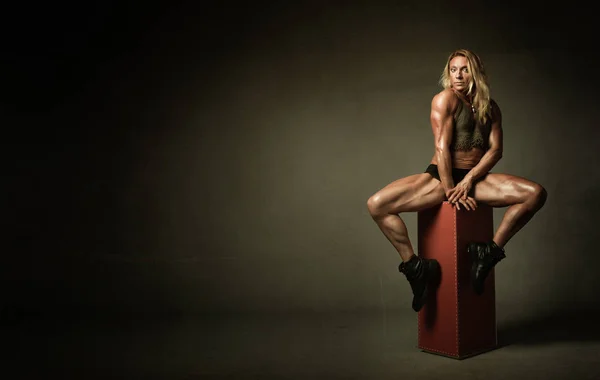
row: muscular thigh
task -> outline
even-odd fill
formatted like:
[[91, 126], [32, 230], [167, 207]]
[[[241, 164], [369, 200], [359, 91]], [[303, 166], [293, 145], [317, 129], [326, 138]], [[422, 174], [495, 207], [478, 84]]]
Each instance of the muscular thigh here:
[[374, 197], [379, 207], [384, 208], [387, 213], [396, 213], [417, 211], [431, 207], [444, 201], [445, 197], [445, 193], [439, 180], [435, 179], [429, 173], [421, 173], [399, 179], [389, 184], [376, 193]]
[[490, 173], [486, 177], [475, 184], [473, 188], [476, 201], [488, 204], [494, 207], [504, 207], [519, 203], [524, 202], [529, 194], [534, 190], [537, 184], [534, 182], [522, 177], [505, 174], [499, 174]]

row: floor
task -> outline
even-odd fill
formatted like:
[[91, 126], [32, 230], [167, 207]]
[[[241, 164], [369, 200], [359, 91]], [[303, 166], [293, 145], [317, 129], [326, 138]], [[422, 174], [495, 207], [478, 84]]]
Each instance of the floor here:
[[73, 319], [69, 321], [32, 317], [3, 324], [1, 336], [4, 348], [2, 368], [8, 379], [40, 379], [52, 375], [62, 379], [401, 379], [519, 379], [523, 378], [548, 379], [600, 379], [600, 331], [597, 312], [508, 323], [499, 321], [498, 330], [500, 346], [495, 350], [461, 360], [426, 353], [417, 348], [416, 314], [402, 313], [393, 314], [341, 313], [337, 314], [277, 315], [217, 315], [156, 317], [140, 316]]

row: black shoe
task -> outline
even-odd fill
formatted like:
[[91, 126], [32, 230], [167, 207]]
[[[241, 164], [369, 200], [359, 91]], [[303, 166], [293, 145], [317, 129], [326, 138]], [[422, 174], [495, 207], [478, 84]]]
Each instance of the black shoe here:
[[433, 259], [425, 259], [415, 255], [409, 261], [403, 262], [399, 265], [399, 271], [405, 275], [410, 284], [413, 294], [412, 308], [417, 313], [422, 307], [427, 299], [429, 289], [439, 280], [440, 274], [440, 266], [437, 260]]
[[489, 273], [497, 263], [506, 257], [503, 250], [492, 241], [487, 243], [476, 242], [468, 244], [467, 250], [472, 260], [471, 277], [473, 287], [476, 294], [481, 295], [484, 290], [484, 282]]

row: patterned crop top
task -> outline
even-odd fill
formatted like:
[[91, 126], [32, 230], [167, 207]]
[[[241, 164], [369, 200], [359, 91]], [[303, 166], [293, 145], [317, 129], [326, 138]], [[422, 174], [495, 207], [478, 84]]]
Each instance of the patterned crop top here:
[[491, 128], [491, 121], [489, 117], [485, 125], [481, 125], [475, 118], [470, 106], [461, 100], [454, 116], [454, 137], [450, 148], [454, 151], [469, 151], [474, 148], [480, 148], [485, 151], [488, 149], [488, 140]]

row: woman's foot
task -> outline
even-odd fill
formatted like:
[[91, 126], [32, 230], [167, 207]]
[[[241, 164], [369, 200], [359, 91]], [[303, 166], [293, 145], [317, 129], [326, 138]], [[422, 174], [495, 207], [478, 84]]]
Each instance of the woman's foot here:
[[434, 259], [425, 259], [415, 255], [409, 261], [403, 262], [399, 265], [399, 271], [405, 275], [410, 284], [413, 294], [412, 308], [417, 313], [425, 303], [430, 289], [435, 286], [440, 277], [441, 272], [439, 262]]
[[480, 242], [476, 242], [468, 244], [467, 250], [472, 260], [471, 277], [473, 288], [476, 294], [481, 295], [484, 290], [484, 282], [492, 268], [500, 261], [505, 258], [504, 249], [498, 246], [493, 241], [486, 243]]

